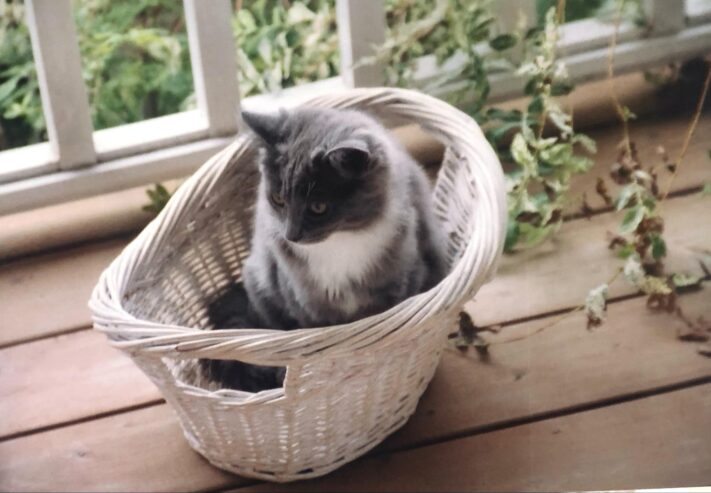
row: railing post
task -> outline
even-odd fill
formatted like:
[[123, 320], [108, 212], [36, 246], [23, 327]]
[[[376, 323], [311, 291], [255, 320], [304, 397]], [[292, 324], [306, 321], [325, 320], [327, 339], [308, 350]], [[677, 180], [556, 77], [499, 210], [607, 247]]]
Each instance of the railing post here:
[[644, 12], [651, 26], [651, 32], [654, 36], [672, 34], [683, 29], [686, 21], [685, 8], [685, 0], [644, 0], [643, 4]]
[[186, 22], [195, 90], [198, 106], [207, 119], [211, 136], [223, 136], [237, 132], [237, 116], [239, 112], [239, 90], [237, 75], [236, 53], [231, 25], [232, 13], [230, 0], [184, 0]]
[[386, 29], [384, 0], [337, 0], [336, 7], [339, 41], [341, 76], [348, 87], [356, 87], [379, 86], [383, 84], [383, 77], [382, 68], [379, 64], [357, 65], [360, 60], [375, 53], [375, 48], [384, 42]]
[[71, 169], [93, 164], [96, 160], [92, 134], [93, 130], [86, 89], [82, 77], [82, 70], [77, 35], [73, 17], [71, 0], [26, 0], [27, 20], [38, 79], [44, 115], [51, 149], [58, 159], [59, 169]]

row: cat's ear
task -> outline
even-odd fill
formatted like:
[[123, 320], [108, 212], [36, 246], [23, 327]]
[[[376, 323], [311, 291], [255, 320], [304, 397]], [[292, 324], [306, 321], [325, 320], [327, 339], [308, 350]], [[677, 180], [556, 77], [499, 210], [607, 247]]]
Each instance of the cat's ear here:
[[267, 144], [273, 146], [283, 138], [282, 133], [284, 124], [287, 117], [286, 111], [282, 110], [277, 114], [265, 114], [242, 111], [241, 115], [245, 124]]
[[345, 177], [350, 178], [360, 176], [371, 168], [371, 153], [369, 145], [367, 141], [362, 139], [349, 139], [338, 144], [326, 152], [325, 157], [330, 164]]

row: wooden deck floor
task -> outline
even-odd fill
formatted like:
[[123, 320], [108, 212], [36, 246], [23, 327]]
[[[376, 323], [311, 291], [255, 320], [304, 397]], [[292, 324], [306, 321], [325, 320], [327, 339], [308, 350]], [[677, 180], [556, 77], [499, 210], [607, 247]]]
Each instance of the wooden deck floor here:
[[[649, 313], [643, 299], [621, 282], [612, 289], [608, 324], [587, 332], [582, 316], [573, 316], [537, 334], [537, 329], [556, 319], [560, 312], [580, 304], [589, 289], [606, 280], [619, 264], [606, 248], [605, 232], [614, 230], [619, 218], [591, 197], [597, 213], [590, 219], [569, 219], [555, 240], [539, 249], [504, 258], [499, 274], [468, 306], [478, 325], [503, 324], [487, 361], [453, 350], [447, 351], [434, 379], [409, 423], [371, 454], [322, 479], [289, 485], [272, 485], [233, 476], [213, 468], [187, 446], [173, 414], [154, 387], [127, 358], [107, 345], [103, 335], [91, 331], [86, 301], [99, 274], [129, 238], [98, 242], [0, 265], [0, 490], [48, 491], [305, 490], [326, 491], [572, 490], [696, 486], [711, 484], [711, 360], [698, 354], [696, 344], [677, 340], [678, 322], [669, 316]], [[702, 263], [711, 269], [711, 199], [697, 193], [704, 182], [711, 181], [711, 163], [708, 156], [711, 116], [702, 121], [665, 210], [671, 267], [702, 274]], [[681, 143], [686, 117], [636, 123], [632, 132], [644, 157], [653, 158], [654, 145], [663, 143], [673, 156]], [[614, 157], [618, 127], [592, 132], [600, 147], [597, 170], [575, 183], [574, 191], [589, 190]], [[711, 318], [711, 286], [681, 298], [686, 314]]]

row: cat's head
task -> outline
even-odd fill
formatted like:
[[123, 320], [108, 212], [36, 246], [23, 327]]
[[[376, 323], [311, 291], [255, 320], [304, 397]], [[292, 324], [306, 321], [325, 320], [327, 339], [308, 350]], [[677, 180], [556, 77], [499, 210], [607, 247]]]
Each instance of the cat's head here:
[[387, 201], [389, 172], [386, 147], [380, 137], [385, 130], [369, 117], [353, 111], [320, 109], [303, 109], [271, 114], [242, 113], [244, 121], [259, 138], [265, 150], [261, 165], [263, 183], [260, 200], [266, 200], [278, 226], [278, 233], [289, 242], [307, 244], [323, 241], [334, 232], [359, 230], [368, 227], [384, 214]]

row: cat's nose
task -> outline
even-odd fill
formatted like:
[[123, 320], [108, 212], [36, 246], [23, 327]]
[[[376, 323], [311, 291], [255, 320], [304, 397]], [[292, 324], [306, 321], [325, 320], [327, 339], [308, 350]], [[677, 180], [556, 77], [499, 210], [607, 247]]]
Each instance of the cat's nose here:
[[300, 228], [287, 228], [286, 235], [285, 235], [287, 240], [291, 242], [298, 242], [303, 238], [303, 234]]

